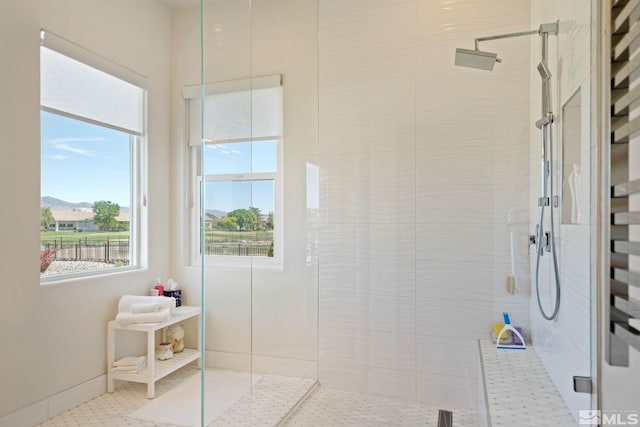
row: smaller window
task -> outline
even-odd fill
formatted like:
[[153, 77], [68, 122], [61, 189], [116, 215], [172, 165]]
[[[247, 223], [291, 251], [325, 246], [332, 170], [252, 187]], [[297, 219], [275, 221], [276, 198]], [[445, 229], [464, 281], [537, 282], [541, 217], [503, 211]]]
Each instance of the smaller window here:
[[[204, 189], [202, 213], [199, 206], [194, 206], [193, 237], [194, 259], [202, 254], [201, 242], [208, 261], [218, 265], [242, 264], [241, 258], [253, 257], [260, 266], [275, 267], [281, 265], [283, 236], [282, 217], [282, 96], [281, 75], [210, 84], [205, 87], [205, 99], [200, 100], [200, 86], [186, 88], [183, 92], [188, 104], [189, 144], [193, 151], [192, 178], [195, 200], [201, 200], [200, 188]], [[204, 242], [201, 241], [201, 229], [204, 233]], [[201, 114], [201, 102], [205, 113]]]
[[[275, 197], [277, 173], [277, 141], [262, 141], [264, 142], [228, 144], [217, 146], [205, 146], [204, 151], [206, 173], [205, 180], [205, 254], [215, 256], [244, 256], [273, 257], [275, 249], [274, 228]], [[246, 170], [236, 165], [249, 164]], [[263, 172], [252, 172], [253, 168]], [[229, 160], [223, 161], [226, 156]]]

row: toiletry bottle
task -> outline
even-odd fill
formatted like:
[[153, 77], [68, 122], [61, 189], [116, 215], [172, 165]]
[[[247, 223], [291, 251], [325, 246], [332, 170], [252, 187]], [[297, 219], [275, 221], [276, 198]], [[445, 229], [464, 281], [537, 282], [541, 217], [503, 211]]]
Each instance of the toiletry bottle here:
[[163, 286], [160, 278], [156, 278], [156, 282], [155, 289], [159, 290], [158, 291], [158, 295], [160, 296], [164, 296], [164, 288]]

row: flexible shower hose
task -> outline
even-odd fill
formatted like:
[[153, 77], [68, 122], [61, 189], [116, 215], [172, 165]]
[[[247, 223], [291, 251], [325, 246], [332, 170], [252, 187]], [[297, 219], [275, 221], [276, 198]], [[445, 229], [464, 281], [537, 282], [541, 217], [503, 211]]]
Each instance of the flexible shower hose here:
[[[535, 280], [537, 301], [540, 312], [544, 319], [551, 321], [557, 317], [560, 305], [560, 281], [557, 258], [556, 246], [555, 239], [553, 205], [553, 173], [549, 170], [549, 195], [550, 217], [551, 230], [549, 236], [553, 261], [556, 292], [555, 306], [552, 314], [548, 316], [543, 307], [541, 301], [539, 287], [539, 278], [540, 262], [544, 249], [543, 243], [544, 233], [543, 223], [544, 217], [545, 203], [542, 203], [540, 221], [537, 250], [536, 271]], [[544, 126], [543, 135], [544, 140], [546, 135], [544, 132], [548, 130], [549, 134], [549, 164], [551, 168], [553, 164], [553, 155], [550, 125], [551, 127], [551, 121]]]

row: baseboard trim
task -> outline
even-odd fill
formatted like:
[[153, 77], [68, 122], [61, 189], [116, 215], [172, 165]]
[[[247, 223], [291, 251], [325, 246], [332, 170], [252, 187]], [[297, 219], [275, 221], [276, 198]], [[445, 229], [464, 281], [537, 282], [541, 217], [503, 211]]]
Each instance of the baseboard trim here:
[[309, 379], [317, 379], [317, 362], [308, 360], [255, 355], [251, 355], [243, 353], [223, 352], [210, 350], [206, 350], [205, 355], [205, 366], [209, 368], [227, 369], [245, 372], [251, 372], [259, 374], [267, 374]]
[[77, 406], [105, 393], [106, 393], [106, 373], [95, 378], [68, 389], [1, 417], [0, 418], [0, 427], [32, 427], [67, 410]]

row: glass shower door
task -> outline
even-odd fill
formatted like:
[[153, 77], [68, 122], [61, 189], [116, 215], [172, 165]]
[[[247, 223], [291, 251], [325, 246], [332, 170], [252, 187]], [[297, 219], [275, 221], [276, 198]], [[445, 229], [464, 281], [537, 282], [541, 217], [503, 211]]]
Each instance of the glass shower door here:
[[[203, 391], [204, 425], [245, 424], [275, 425], [284, 419], [317, 380], [317, 244], [318, 172], [315, 159], [317, 140], [317, 69], [316, 35], [317, 19], [315, 2], [276, 2], [268, 0], [203, 0], [202, 97], [202, 124], [201, 161], [202, 205], [203, 289], [206, 320], [204, 337], [206, 368]], [[288, 41], [290, 30], [306, 42], [292, 46]], [[306, 25], [300, 29], [299, 16], [306, 18]], [[301, 56], [307, 59], [301, 69]]]

